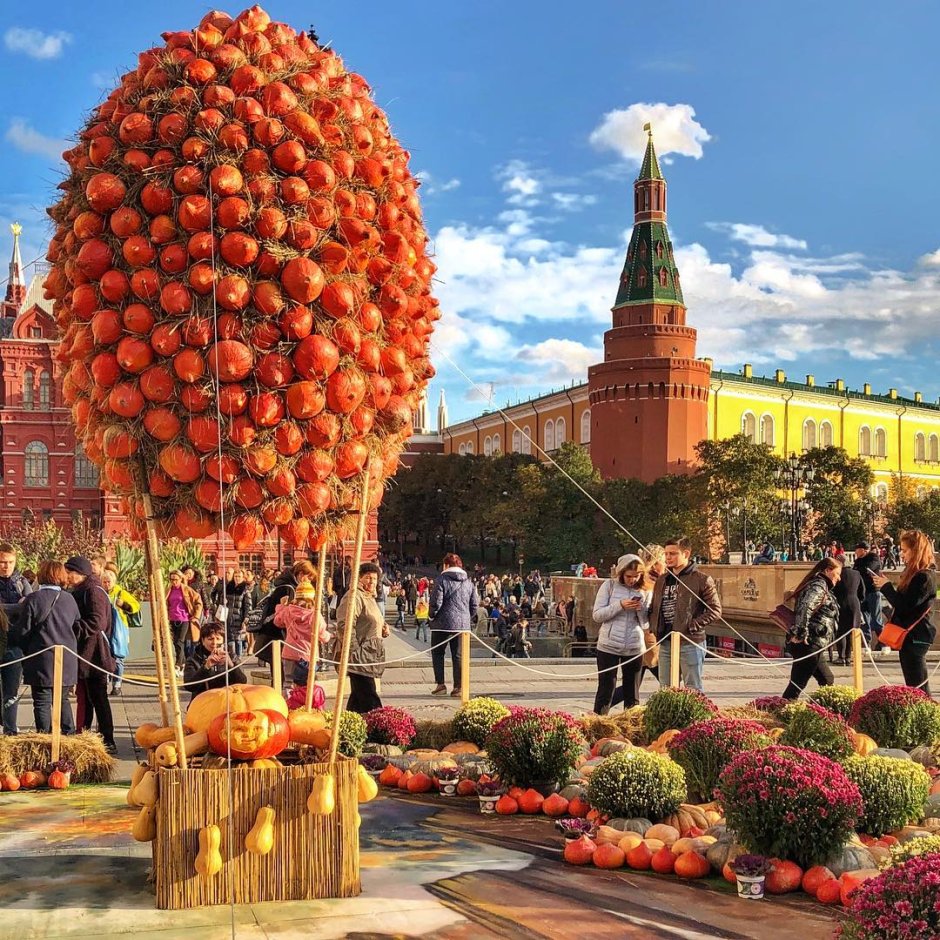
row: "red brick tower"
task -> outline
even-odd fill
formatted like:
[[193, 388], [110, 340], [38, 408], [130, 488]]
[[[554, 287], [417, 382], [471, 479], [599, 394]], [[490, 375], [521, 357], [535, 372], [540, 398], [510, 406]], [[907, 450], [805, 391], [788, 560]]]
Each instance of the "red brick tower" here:
[[589, 368], [588, 379], [592, 418], [591, 460], [605, 478], [638, 478], [648, 482], [668, 474], [689, 472], [695, 445], [706, 437], [710, 366], [696, 357], [696, 330], [686, 325], [686, 311], [666, 221], [666, 185], [657, 160], [649, 125], [645, 126], [650, 133], [644, 160], [635, 183], [635, 222], [612, 315], [613, 327], [604, 334], [605, 361]]

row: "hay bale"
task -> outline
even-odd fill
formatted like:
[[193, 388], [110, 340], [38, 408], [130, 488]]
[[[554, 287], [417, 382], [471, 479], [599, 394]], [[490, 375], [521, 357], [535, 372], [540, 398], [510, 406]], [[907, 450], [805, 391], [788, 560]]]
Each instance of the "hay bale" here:
[[610, 737], [618, 738], [622, 737], [641, 747], [647, 743], [642, 724], [644, 706], [635, 706], [622, 712], [612, 712], [605, 716], [590, 714], [584, 715], [580, 720], [581, 727], [588, 741], [592, 745], [600, 739]]
[[784, 727], [784, 723], [768, 712], [762, 711], [749, 704], [730, 706], [718, 709], [721, 717], [751, 720], [761, 723], [768, 730]]
[[[101, 736], [93, 732], [87, 731], [76, 735], [61, 737], [60, 758], [72, 760], [76, 768], [72, 775], [72, 783], [96, 783], [111, 782], [118, 762], [106, 752]], [[0, 736], [0, 773], [11, 773], [18, 776], [30, 770], [44, 769], [51, 761], [51, 734], [26, 733], [13, 736]]]
[[453, 728], [453, 723], [452, 719], [440, 720], [432, 720], [427, 719], [415, 721], [417, 734], [411, 745], [413, 749], [425, 749], [440, 750], [455, 740]]

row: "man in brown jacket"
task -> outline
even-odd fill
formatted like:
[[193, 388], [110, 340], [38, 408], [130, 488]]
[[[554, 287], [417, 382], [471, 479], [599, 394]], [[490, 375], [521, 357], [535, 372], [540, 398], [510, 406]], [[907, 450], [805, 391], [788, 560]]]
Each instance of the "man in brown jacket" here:
[[[650, 625], [659, 639], [667, 638], [674, 630], [682, 635], [680, 650], [680, 678], [685, 687], [703, 691], [703, 668], [705, 656], [705, 628], [721, 617], [721, 604], [713, 578], [699, 571], [691, 561], [691, 543], [685, 536], [676, 536], [665, 543], [665, 560], [668, 572], [656, 580], [649, 616]], [[670, 685], [671, 646], [668, 638], [660, 646], [659, 675], [661, 686]]]

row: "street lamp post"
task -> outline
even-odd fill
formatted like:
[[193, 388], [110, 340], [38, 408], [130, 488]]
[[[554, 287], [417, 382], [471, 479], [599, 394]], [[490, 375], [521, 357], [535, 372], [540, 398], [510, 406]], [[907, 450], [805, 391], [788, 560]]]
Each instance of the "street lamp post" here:
[[804, 518], [810, 507], [808, 502], [804, 499], [804, 487], [814, 479], [814, 469], [801, 461], [795, 454], [791, 453], [790, 457], [774, 472], [775, 479], [779, 488], [788, 492], [790, 498], [781, 500], [781, 508], [789, 515], [790, 525], [790, 560], [797, 560], [800, 534]]

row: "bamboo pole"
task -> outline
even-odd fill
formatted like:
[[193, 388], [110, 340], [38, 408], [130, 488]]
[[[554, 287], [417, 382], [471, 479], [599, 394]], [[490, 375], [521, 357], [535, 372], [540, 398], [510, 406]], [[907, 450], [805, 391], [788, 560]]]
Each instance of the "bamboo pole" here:
[[167, 678], [165, 672], [165, 664], [163, 647], [162, 622], [159, 618], [156, 587], [152, 572], [148, 572], [151, 602], [151, 609], [152, 631], [156, 669], [158, 699], [160, 704], [162, 725], [169, 726], [170, 717], [167, 689]]
[[681, 636], [677, 631], [673, 631], [670, 636], [670, 673], [669, 682], [671, 687], [678, 688], [680, 681], [680, 666], [681, 644]]
[[272, 641], [272, 688], [281, 695], [283, 686], [282, 655], [282, 642], [276, 639]]
[[470, 667], [471, 635], [470, 631], [463, 631], [460, 635], [461, 653], [460, 688], [462, 705], [470, 701]]
[[149, 492], [142, 487], [141, 495], [145, 513], [145, 553], [150, 574], [153, 580], [156, 596], [153, 600], [160, 624], [166, 662], [168, 670], [167, 678], [170, 692], [170, 702], [178, 756], [178, 766], [183, 770], [187, 770], [187, 760], [184, 741], [185, 737], [178, 687], [172, 665], [172, 651], [173, 647], [166, 607], [166, 593], [160, 561], [159, 545], [154, 524], [152, 502]]
[[856, 690], [859, 695], [864, 694], [863, 671], [863, 655], [862, 634], [860, 629], [857, 627], [852, 629], [852, 654], [853, 676], [853, 683]]
[[369, 487], [371, 476], [372, 455], [370, 454], [362, 475], [362, 487], [350, 582], [348, 586], [348, 594], [350, 601], [347, 605], [342, 641], [340, 661], [337, 670], [337, 684], [328, 762], [331, 766], [336, 763], [339, 743], [340, 723], [343, 708], [344, 686], [347, 677], [352, 634], [355, 616], [355, 600], [359, 582], [359, 570], [368, 515]]
[[57, 643], [54, 648], [53, 695], [51, 723], [51, 760], [54, 764], [60, 759], [61, 738], [61, 718], [63, 694], [63, 647]]
[[323, 612], [323, 596], [325, 584], [325, 572], [327, 553], [327, 548], [325, 543], [319, 550], [318, 565], [318, 573], [315, 600], [316, 605], [314, 621], [311, 633], [308, 678], [306, 687], [305, 706], [308, 711], [312, 709], [319, 649], [319, 619]]

